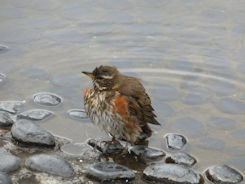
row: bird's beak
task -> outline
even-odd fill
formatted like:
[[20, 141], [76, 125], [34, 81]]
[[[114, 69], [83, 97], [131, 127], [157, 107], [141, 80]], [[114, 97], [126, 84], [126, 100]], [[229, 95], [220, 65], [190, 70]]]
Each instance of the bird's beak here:
[[82, 73], [88, 76], [92, 79], [95, 79], [95, 75], [94, 77], [93, 73], [89, 72], [82, 71]]

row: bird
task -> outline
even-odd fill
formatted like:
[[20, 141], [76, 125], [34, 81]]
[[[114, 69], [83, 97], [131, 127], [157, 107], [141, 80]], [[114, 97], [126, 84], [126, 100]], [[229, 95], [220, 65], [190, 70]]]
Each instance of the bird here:
[[156, 119], [156, 115], [151, 104], [151, 100], [140, 80], [140, 79], [130, 76], [125, 75], [119, 72], [116, 67], [102, 65], [97, 67], [91, 72], [82, 71], [82, 73], [86, 75], [92, 79], [93, 87], [86, 88], [84, 92], [84, 108], [86, 113], [91, 120], [93, 124], [99, 127], [112, 137], [112, 141], [119, 140], [123, 140], [132, 145], [135, 145], [142, 140], [146, 139], [152, 135], [152, 131], [149, 124], [160, 125], [160, 124]]

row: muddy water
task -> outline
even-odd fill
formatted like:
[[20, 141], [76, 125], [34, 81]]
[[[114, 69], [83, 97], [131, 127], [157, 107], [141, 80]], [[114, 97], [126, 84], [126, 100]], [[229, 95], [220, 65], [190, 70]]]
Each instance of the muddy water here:
[[[109, 0], [105, 1], [77, 1], [73, 0], [67, 1], [27, 1], [3, 0], [0, 7], [0, 44], [8, 47], [0, 50], [0, 73], [4, 73], [7, 77], [7, 81], [0, 87], [0, 100], [27, 100], [22, 111], [34, 108], [44, 108], [56, 112], [54, 117], [39, 124], [58, 136], [67, 138], [77, 142], [82, 142], [91, 137], [107, 136], [88, 121], [77, 121], [69, 118], [66, 113], [70, 109], [83, 107], [82, 93], [85, 88], [91, 84], [86, 76], [79, 73], [83, 70], [91, 71], [97, 65], [114, 65], [123, 73], [141, 78], [151, 98], [162, 127], [151, 126], [155, 131], [153, 136], [149, 140], [151, 146], [166, 149], [163, 137], [166, 133], [173, 132], [180, 133], [187, 137], [189, 143], [184, 150], [198, 159], [196, 169], [202, 172], [210, 165], [227, 163], [245, 173], [245, 72], [245, 23], [242, 17], [245, 17], [245, 4], [243, 0], [231, 1], [194, 1], [190, 0], [180, 1], [130, 1]], [[56, 107], [42, 107], [33, 103], [33, 94], [44, 91], [52, 92], [62, 96], [64, 100], [63, 105]]]

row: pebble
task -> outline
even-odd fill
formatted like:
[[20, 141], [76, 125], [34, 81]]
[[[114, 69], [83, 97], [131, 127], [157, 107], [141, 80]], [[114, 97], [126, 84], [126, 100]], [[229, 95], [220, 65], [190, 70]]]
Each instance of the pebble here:
[[52, 114], [53, 116], [53, 112], [47, 110], [41, 109], [35, 109], [27, 111], [26, 111], [19, 114], [16, 116], [20, 119], [24, 119], [35, 120], [42, 120], [51, 116]]
[[0, 74], [0, 84], [6, 81], [7, 78], [6, 75], [5, 75], [1, 73]]
[[118, 143], [114, 142], [110, 142], [112, 141], [104, 138], [99, 138], [97, 139], [90, 139], [87, 141], [88, 145], [89, 145], [95, 148], [104, 154], [118, 154], [123, 152], [124, 148], [118, 141]]
[[12, 125], [14, 122], [10, 116], [8, 112], [2, 111], [0, 111], [0, 128], [4, 128], [12, 126]]
[[12, 127], [11, 132], [12, 135], [14, 139], [22, 143], [27, 144], [37, 145], [42, 146], [46, 146], [51, 147], [55, 145], [55, 140], [53, 135], [42, 128], [38, 125], [28, 120], [21, 119], [23, 120], [17, 120]]
[[89, 177], [90, 176], [91, 176], [101, 181], [122, 180], [122, 179], [129, 180], [130, 180], [134, 178], [135, 176], [134, 172], [130, 169], [121, 165], [111, 162], [98, 162], [100, 163], [96, 163], [89, 168], [87, 173]]
[[17, 170], [19, 168], [20, 160], [19, 158], [6, 151], [5, 149], [1, 148], [0, 149], [0, 172], [2, 172], [9, 173], [9, 172]]
[[162, 164], [151, 165], [145, 168], [145, 169], [143, 172], [144, 175], [143, 175], [147, 180], [154, 181], [158, 181], [164, 183], [175, 183], [184, 184], [188, 183], [195, 184], [200, 184], [204, 181], [203, 180], [200, 174], [195, 173], [194, 171], [187, 167], [183, 165], [173, 164], [164, 164], [160, 163]]
[[187, 166], [190, 167], [192, 166], [197, 162], [195, 158], [188, 154], [183, 152], [177, 152], [175, 153], [169, 153], [166, 157], [165, 162], [168, 163], [182, 164]]
[[63, 101], [62, 98], [57, 95], [53, 93], [45, 92], [42, 92], [35, 94], [33, 98], [34, 98], [34, 102], [41, 105], [50, 106], [56, 106], [58, 105]]
[[74, 171], [71, 165], [66, 161], [60, 157], [46, 154], [36, 154], [38, 155], [34, 155], [28, 158], [25, 162], [26, 167], [32, 170], [34, 170], [44, 172], [55, 175], [68, 178], [73, 176], [74, 175]]
[[243, 179], [243, 177], [239, 172], [232, 168], [226, 165], [215, 165], [206, 170], [206, 172], [205, 172], [208, 179], [214, 183], [225, 184], [230, 183], [228, 184], [238, 183], [242, 181]]
[[131, 152], [132, 154], [137, 156], [139, 160], [143, 161], [145, 163], [157, 161], [161, 160], [166, 154], [162, 151], [158, 149], [147, 147], [143, 145], [135, 145], [137, 146], [133, 146], [130, 150], [130, 154]]
[[3, 184], [12, 184], [12, 182], [10, 178], [6, 173], [0, 172], [0, 183]]
[[24, 101], [0, 101], [0, 109], [1, 111], [5, 111], [13, 114], [17, 113], [17, 112], [21, 106], [26, 102]]
[[71, 109], [67, 111], [67, 115], [68, 114], [70, 118], [78, 120], [81, 120], [88, 119], [88, 115], [87, 117], [86, 113], [84, 109]]
[[171, 133], [169, 134], [168, 134], [165, 136], [167, 145], [168, 148], [180, 150], [183, 149], [184, 146], [186, 145], [187, 141], [185, 137], [184, 136], [172, 133]]

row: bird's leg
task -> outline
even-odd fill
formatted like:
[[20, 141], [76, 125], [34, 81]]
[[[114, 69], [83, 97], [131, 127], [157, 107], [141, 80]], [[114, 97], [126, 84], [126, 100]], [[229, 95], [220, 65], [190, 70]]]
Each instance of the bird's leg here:
[[124, 155], [124, 156], [128, 154], [128, 142], [126, 140], [126, 144], [123, 150], [120, 155]]

